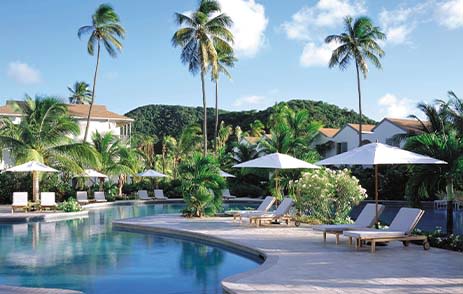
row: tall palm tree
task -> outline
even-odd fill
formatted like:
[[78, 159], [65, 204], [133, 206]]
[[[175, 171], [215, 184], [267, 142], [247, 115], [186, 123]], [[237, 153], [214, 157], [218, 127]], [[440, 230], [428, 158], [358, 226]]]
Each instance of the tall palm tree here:
[[[98, 166], [100, 162], [94, 148], [88, 143], [79, 143], [73, 142], [69, 135], [76, 136], [81, 132], [78, 124], [68, 113], [66, 105], [57, 99], [52, 97], [37, 97], [33, 99], [27, 96], [24, 102], [17, 102], [13, 106], [16, 111], [22, 114], [20, 124], [15, 124], [8, 118], [2, 118], [0, 121], [0, 149], [6, 148], [11, 150], [13, 156], [18, 164], [33, 160], [38, 161], [62, 171], [76, 174], [84, 172], [82, 166], [90, 165]], [[38, 181], [38, 177], [34, 177], [34, 181]], [[34, 192], [34, 201], [37, 196]]]
[[84, 143], [87, 139], [92, 109], [95, 99], [95, 90], [100, 58], [100, 53], [101, 45], [103, 45], [110, 56], [114, 58], [117, 56], [117, 52], [122, 50], [123, 46], [120, 39], [124, 39], [125, 35], [125, 30], [120, 23], [120, 20], [118, 15], [110, 5], [106, 4], [101, 4], [92, 16], [92, 24], [90, 25], [82, 26], [78, 31], [78, 36], [80, 39], [83, 34], [90, 34], [90, 37], [87, 43], [87, 50], [90, 55], [94, 56], [94, 47], [97, 46], [97, 57], [93, 81], [93, 86], [92, 93], [86, 127], [84, 137]]
[[207, 105], [205, 89], [205, 76], [210, 65], [213, 72], [218, 72], [218, 67], [216, 47], [220, 47], [227, 51], [232, 51], [230, 43], [233, 43], [233, 36], [229, 29], [232, 24], [231, 18], [225, 14], [221, 13], [220, 6], [216, 0], [201, 0], [198, 9], [190, 15], [179, 13], [175, 13], [175, 18], [177, 23], [180, 27], [174, 34], [171, 40], [173, 47], [182, 47], [181, 57], [181, 61], [188, 66], [190, 72], [194, 75], [200, 72], [203, 104], [203, 155], [207, 155]]
[[237, 59], [234, 55], [234, 51], [226, 51], [226, 49], [216, 46], [217, 58], [217, 72], [212, 71], [212, 79], [215, 83], [215, 117], [214, 140], [214, 151], [217, 152], [217, 135], [219, 124], [219, 112], [218, 107], [219, 85], [218, 87], [220, 73], [224, 74], [227, 78], [231, 80], [231, 75], [227, 68], [234, 67], [235, 63]]
[[384, 52], [377, 42], [379, 40], [384, 40], [386, 37], [379, 27], [375, 26], [369, 17], [359, 17], [354, 20], [349, 16], [344, 19], [345, 31], [338, 35], [330, 35], [326, 37], [325, 42], [328, 43], [334, 42], [340, 45], [332, 52], [329, 64], [330, 69], [337, 66], [342, 70], [346, 69], [352, 60], [355, 62], [356, 70], [359, 111], [360, 118], [359, 123], [359, 146], [362, 146], [362, 99], [360, 81], [360, 71], [366, 79], [368, 72], [368, 67], [367, 60], [379, 69], [383, 68], [379, 59], [384, 56]]
[[88, 104], [91, 102], [92, 96], [92, 92], [89, 88], [89, 84], [83, 81], [76, 81], [72, 87], [69, 86], [67, 87], [70, 93], [69, 99], [69, 103], [72, 104]]

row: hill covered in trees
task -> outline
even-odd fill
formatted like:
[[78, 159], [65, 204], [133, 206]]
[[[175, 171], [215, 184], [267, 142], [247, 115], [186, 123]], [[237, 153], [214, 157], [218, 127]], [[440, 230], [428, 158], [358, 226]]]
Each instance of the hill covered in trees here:
[[[126, 115], [131, 118], [135, 119], [132, 130], [135, 133], [150, 135], [156, 135], [159, 139], [166, 135], [177, 137], [183, 129], [192, 124], [200, 124], [202, 120], [202, 107], [190, 107], [170, 105], [145, 105], [130, 111]], [[309, 113], [311, 118], [322, 123], [324, 127], [340, 128], [347, 123], [356, 123], [359, 119], [359, 115], [355, 111], [340, 107], [320, 101], [304, 100], [291, 100], [289, 102], [280, 102], [285, 103], [291, 108], [295, 110], [306, 109]], [[234, 127], [240, 126], [244, 132], [250, 129], [250, 124], [257, 119], [264, 123], [267, 127], [269, 118], [274, 111], [274, 107], [270, 107], [264, 110], [234, 111], [228, 111], [220, 110], [219, 120], [231, 125]], [[208, 134], [212, 134], [214, 122], [214, 108], [208, 108]], [[375, 121], [364, 116], [363, 123], [375, 123]]]

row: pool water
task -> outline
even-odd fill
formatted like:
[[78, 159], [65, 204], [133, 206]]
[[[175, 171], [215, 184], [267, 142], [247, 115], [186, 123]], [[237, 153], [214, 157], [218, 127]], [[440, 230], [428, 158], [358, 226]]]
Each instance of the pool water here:
[[0, 224], [0, 284], [19, 286], [71, 289], [92, 293], [222, 293], [220, 281], [228, 276], [255, 268], [259, 263], [250, 259], [220, 248], [183, 240], [151, 234], [142, 234], [119, 231], [112, 231], [111, 222], [117, 219], [166, 213], [177, 213], [183, 209], [183, 204], [156, 204], [151, 205], [117, 206], [110, 208], [90, 211], [88, 218], [83, 219], [44, 223], [16, 224]]

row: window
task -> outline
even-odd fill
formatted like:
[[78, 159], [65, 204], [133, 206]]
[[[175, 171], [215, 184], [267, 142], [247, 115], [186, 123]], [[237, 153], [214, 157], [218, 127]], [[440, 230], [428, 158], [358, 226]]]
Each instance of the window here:
[[336, 153], [339, 154], [346, 152], [348, 148], [348, 146], [347, 142], [341, 142], [336, 144]]
[[386, 140], [386, 144], [391, 146], [400, 147], [400, 143], [398, 141], [400, 140], [397, 140], [391, 137], [392, 138], [387, 138]]

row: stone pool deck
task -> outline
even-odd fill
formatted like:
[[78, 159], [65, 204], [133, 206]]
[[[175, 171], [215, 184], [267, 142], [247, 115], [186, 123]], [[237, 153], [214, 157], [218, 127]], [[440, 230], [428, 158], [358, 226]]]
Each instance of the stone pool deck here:
[[121, 220], [113, 222], [113, 228], [133, 231], [157, 233], [192, 238], [244, 251], [250, 254], [266, 256], [265, 262], [254, 270], [229, 277], [222, 282], [225, 291], [229, 293], [241, 293], [245, 294], [258, 293], [375, 293], [463, 293], [463, 254], [435, 248], [425, 252], [422, 247], [414, 244], [404, 248], [400, 242], [394, 242], [384, 247], [378, 247], [375, 254], [370, 253], [368, 248], [355, 249], [346, 245], [345, 239], [341, 238], [341, 245], [335, 245], [334, 238], [329, 238], [325, 245], [322, 241], [322, 235], [313, 231], [310, 226], [304, 225], [298, 228], [293, 226], [279, 225], [256, 228], [249, 225], [233, 223], [230, 218], [187, 219], [174, 215], [163, 215]]

